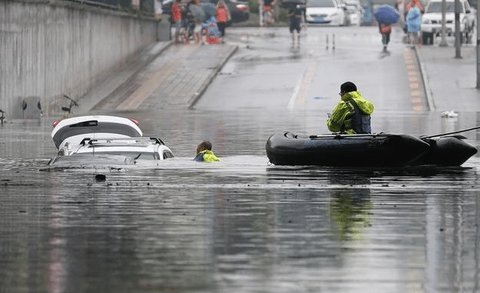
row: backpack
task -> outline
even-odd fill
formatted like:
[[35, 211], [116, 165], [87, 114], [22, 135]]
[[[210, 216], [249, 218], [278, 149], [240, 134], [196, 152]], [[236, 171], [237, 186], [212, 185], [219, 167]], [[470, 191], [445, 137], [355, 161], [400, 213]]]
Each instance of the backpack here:
[[391, 33], [391, 26], [389, 25], [381, 24], [380, 27], [380, 32], [383, 33]]
[[354, 109], [354, 111], [351, 116], [352, 128], [357, 134], [370, 134], [371, 132], [371, 116], [369, 115], [364, 114], [354, 101], [352, 99], [348, 102], [350, 102]]

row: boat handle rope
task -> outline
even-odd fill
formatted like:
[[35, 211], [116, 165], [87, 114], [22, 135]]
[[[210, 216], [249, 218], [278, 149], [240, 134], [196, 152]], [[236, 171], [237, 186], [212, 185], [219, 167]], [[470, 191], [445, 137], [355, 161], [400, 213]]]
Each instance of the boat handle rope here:
[[476, 126], [476, 127], [469, 128], [452, 132], [450, 132], [439, 134], [427, 136], [420, 136], [421, 139], [425, 139], [430, 138], [439, 137], [447, 135], [455, 134], [464, 132], [473, 130], [480, 129], [480, 126]]

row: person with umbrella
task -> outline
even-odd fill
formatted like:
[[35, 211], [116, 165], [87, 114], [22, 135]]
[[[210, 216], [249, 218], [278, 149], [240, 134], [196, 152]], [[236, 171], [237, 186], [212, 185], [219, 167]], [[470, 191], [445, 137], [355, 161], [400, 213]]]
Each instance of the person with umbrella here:
[[390, 40], [390, 36], [392, 28], [390, 27], [394, 24], [398, 22], [400, 15], [398, 11], [392, 6], [386, 4], [378, 7], [374, 14], [379, 26], [379, 31], [382, 37], [383, 51], [386, 53], [388, 44]]

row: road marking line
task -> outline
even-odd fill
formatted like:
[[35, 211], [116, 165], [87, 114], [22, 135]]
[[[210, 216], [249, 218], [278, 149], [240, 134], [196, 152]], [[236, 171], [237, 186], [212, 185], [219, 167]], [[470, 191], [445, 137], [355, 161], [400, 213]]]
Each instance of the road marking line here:
[[292, 110], [295, 106], [296, 102], [298, 101], [303, 104], [305, 104], [306, 96], [309, 89], [312, 83], [319, 64], [319, 60], [314, 60], [316, 61], [310, 63], [303, 73], [301, 77], [297, 82], [296, 86], [287, 106], [287, 109]]
[[420, 80], [419, 76], [418, 67], [415, 63], [416, 59], [414, 57], [412, 52], [409, 48], [405, 48], [403, 56], [404, 56], [404, 61], [406, 66], [409, 84], [411, 104], [414, 111], [423, 111], [423, 105], [422, 96], [420, 91], [421, 85], [419, 81]]
[[415, 76], [409, 76], [409, 82], [410, 82], [413, 83], [411, 82], [418, 83], [418, 78]]
[[419, 83], [417, 82], [410, 82], [410, 86], [411, 92], [412, 94], [412, 90], [415, 89], [419, 89], [420, 87]]
[[292, 95], [287, 106], [288, 111], [289, 110], [291, 110], [294, 108], [295, 102], [298, 96], [303, 78], [304, 78], [305, 72], [304, 72], [298, 80], [296, 84]]

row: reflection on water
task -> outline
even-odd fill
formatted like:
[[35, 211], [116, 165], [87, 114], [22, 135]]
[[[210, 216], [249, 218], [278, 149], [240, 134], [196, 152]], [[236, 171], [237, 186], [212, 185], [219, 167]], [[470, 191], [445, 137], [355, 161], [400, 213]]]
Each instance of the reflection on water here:
[[370, 190], [366, 189], [361, 189], [357, 190], [350, 190], [334, 192], [330, 203], [330, 217], [339, 240], [343, 241], [355, 239], [360, 239], [363, 231], [367, 227], [371, 225], [370, 219], [370, 211], [372, 207], [370, 199]]
[[[284, 167], [269, 165], [264, 148], [268, 135], [282, 129], [314, 133], [322, 132], [320, 119], [313, 113], [303, 116], [285, 114], [281, 119], [275, 115], [252, 113], [246, 115], [199, 113], [158, 117], [146, 115], [143, 123], [146, 135], [161, 136], [177, 155], [156, 167], [44, 169], [55, 150], [49, 136], [50, 121], [34, 125], [7, 124], [0, 132], [0, 264], [0, 292], [333, 292], [475, 292], [479, 290], [480, 196], [478, 185], [479, 156], [473, 157], [462, 168], [342, 169], [315, 167]], [[204, 164], [191, 161], [196, 144], [203, 139], [210, 139], [222, 160], [219, 164]], [[440, 133], [451, 129], [435, 128], [428, 123], [430, 116], [403, 117], [428, 128], [404, 129], [406, 124], [395, 124], [391, 132]], [[386, 127], [397, 117], [393, 117], [377, 120]], [[474, 144], [479, 145], [475, 134], [465, 134]], [[470, 126], [460, 120], [455, 127], [466, 128]], [[105, 175], [105, 180], [95, 180], [98, 174]]]

